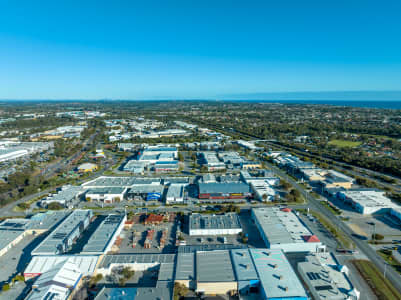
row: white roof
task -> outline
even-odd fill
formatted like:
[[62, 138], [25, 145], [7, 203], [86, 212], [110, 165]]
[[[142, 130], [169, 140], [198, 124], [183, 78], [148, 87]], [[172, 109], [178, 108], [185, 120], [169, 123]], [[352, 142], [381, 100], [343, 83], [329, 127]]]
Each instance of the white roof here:
[[27, 299], [31, 300], [36, 299], [67, 299], [72, 290], [73, 290], [83, 275], [78, 267], [70, 259], [64, 262], [61, 262], [41, 275], [34, 283], [34, 288], [30, 294]]
[[312, 234], [309, 230], [300, 220], [293, 212], [287, 212], [283, 211], [276, 207], [264, 207], [262, 208], [254, 208], [253, 213], [261, 227], [265, 235], [271, 244], [303, 243], [305, 242], [303, 236], [311, 236]]
[[48, 256], [33, 256], [29, 264], [25, 270], [23, 274], [33, 274], [38, 275], [48, 271], [57, 265], [63, 262], [69, 261], [74, 263], [85, 276], [93, 274], [95, 270], [99, 257], [95, 255], [50, 255]]
[[385, 192], [383, 191], [368, 189], [358, 189], [354, 190], [350, 190], [339, 192], [354, 202], [359, 204], [363, 207], [368, 207], [397, 208], [401, 207], [394, 203], [387, 197], [385, 196]]
[[301, 283], [281, 249], [268, 250], [270, 249], [249, 249], [253, 261], [260, 280], [261, 286], [265, 293], [267, 299], [282, 299], [287, 298], [291, 299], [301, 297], [307, 299], [306, 293]]

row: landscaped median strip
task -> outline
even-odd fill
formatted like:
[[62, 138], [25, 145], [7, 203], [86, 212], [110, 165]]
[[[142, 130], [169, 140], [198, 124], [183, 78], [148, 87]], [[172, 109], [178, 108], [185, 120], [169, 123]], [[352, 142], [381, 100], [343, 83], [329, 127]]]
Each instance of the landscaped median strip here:
[[394, 287], [388, 279], [384, 278], [383, 274], [376, 268], [372, 262], [365, 260], [353, 260], [352, 262], [353, 264], [364, 279], [368, 284], [378, 299], [382, 300], [386, 300], [401, 299], [401, 295]]

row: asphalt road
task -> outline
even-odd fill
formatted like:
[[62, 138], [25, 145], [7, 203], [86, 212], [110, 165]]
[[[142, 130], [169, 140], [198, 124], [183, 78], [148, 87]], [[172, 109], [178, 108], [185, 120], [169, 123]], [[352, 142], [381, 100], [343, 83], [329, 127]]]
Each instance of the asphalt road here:
[[380, 271], [383, 274], [386, 267], [386, 278], [388, 278], [397, 290], [401, 292], [401, 277], [393, 268], [389, 266], [385, 267], [386, 262], [372, 249], [368, 243], [359, 239], [355, 238], [351, 229], [340, 219], [336, 216], [331, 213], [327, 208], [320, 203], [320, 201], [314, 198], [293, 179], [280, 169], [276, 167], [269, 163], [267, 165], [278, 174], [294, 186], [305, 198], [308, 202], [308, 207], [318, 212], [327, 218], [337, 227], [349, 237], [355, 244], [359, 252], [364, 254], [369, 260], [371, 260]]

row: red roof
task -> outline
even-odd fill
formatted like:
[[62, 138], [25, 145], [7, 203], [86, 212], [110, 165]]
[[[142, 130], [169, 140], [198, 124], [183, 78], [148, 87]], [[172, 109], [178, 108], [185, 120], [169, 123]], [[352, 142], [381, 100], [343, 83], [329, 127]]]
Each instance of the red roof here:
[[310, 243], [315, 243], [320, 242], [319, 238], [315, 235], [312, 235], [308, 236], [303, 236], [304, 241]]
[[286, 208], [282, 208], [281, 211], [286, 212], [291, 212], [292, 211], [291, 208], [287, 208], [289, 207]]
[[164, 218], [164, 216], [162, 215], [151, 214], [147, 216], [146, 222], [154, 223], [152, 222], [162, 222]]

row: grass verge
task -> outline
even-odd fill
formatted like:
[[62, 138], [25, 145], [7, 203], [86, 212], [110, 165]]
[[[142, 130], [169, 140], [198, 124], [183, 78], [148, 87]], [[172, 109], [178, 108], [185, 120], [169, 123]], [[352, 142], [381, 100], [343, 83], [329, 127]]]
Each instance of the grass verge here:
[[393, 257], [392, 252], [391, 250], [378, 250], [377, 253], [390, 265], [400, 274], [401, 274], [401, 264]]
[[315, 218], [319, 220], [319, 221], [327, 230], [331, 232], [341, 246], [343, 248], [350, 249], [354, 249], [355, 245], [354, 244], [343, 232], [336, 228], [332, 222], [323, 216], [319, 213], [311, 210], [310, 212]]
[[394, 287], [388, 279], [384, 278], [383, 274], [374, 266], [372, 262], [365, 260], [353, 260], [352, 262], [353, 264], [364, 279], [368, 284], [378, 299], [384, 300], [401, 299], [401, 295]]
[[327, 144], [342, 148], [347, 147], [351, 148], [356, 147], [362, 144], [361, 142], [356, 141], [338, 140], [332, 140]]

